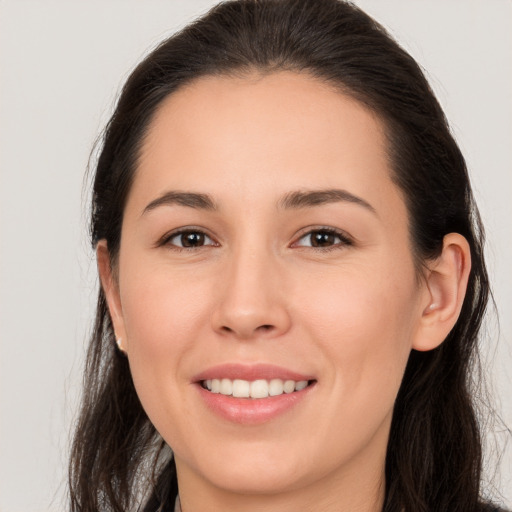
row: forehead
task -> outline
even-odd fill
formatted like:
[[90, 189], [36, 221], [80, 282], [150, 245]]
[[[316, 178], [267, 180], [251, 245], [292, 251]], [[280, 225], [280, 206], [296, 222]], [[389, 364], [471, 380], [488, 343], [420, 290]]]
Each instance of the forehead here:
[[278, 195], [297, 188], [321, 188], [344, 187], [356, 194], [373, 197], [373, 201], [385, 201], [386, 192], [399, 194], [391, 180], [384, 127], [380, 119], [362, 104], [310, 75], [284, 71], [267, 75], [254, 74], [242, 77], [209, 76], [197, 80], [170, 95], [157, 110], [143, 144], [134, 185], [143, 184], [142, 189], [153, 194], [165, 192], [165, 188], [182, 189], [200, 189], [222, 200], [235, 186], [238, 196], [253, 200], [259, 197], [269, 197], [269, 190]]

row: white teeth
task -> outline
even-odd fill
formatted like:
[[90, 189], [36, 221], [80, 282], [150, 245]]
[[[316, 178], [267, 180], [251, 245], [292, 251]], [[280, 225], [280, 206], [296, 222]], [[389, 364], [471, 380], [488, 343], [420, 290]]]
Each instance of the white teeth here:
[[287, 380], [284, 384], [284, 392], [287, 393], [292, 393], [295, 389], [295, 382], [291, 380]]
[[253, 381], [249, 381], [240, 379], [231, 380], [226, 378], [222, 379], [210, 379], [203, 381], [203, 386], [213, 393], [218, 393], [239, 398], [251, 398], [255, 399], [262, 398], [266, 398], [269, 396], [278, 396], [284, 393], [288, 394], [297, 391], [301, 391], [309, 385], [307, 380], [300, 381], [273, 379], [269, 381], [261, 379]]
[[233, 387], [233, 382], [229, 379], [225, 378], [221, 380], [220, 385], [220, 391], [219, 389], [220, 394], [227, 395], [232, 395]]
[[257, 380], [252, 382], [251, 381], [250, 390], [250, 394], [251, 398], [265, 398], [269, 396], [269, 383], [265, 380]]
[[218, 379], [212, 379], [211, 382], [211, 391], [214, 393], [219, 393], [220, 391], [220, 380]]
[[250, 383], [247, 381], [238, 379], [233, 381], [232, 394], [234, 397], [247, 398], [250, 396]]
[[299, 391], [307, 387], [308, 383], [307, 381], [300, 381], [295, 384], [295, 391]]
[[272, 379], [269, 384], [269, 395], [272, 396], [277, 396], [283, 394], [284, 391], [283, 386], [283, 381], [280, 379]]

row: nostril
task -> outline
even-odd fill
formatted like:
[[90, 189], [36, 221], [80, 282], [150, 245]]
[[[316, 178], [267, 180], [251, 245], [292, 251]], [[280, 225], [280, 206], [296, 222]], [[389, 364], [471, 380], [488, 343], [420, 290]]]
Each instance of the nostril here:
[[[271, 330], [275, 327], [273, 325], [269, 324], [264, 324], [266, 325], [262, 325], [256, 328], [256, 330], [260, 330], [267, 331]], [[236, 332], [235, 329], [233, 329], [227, 326], [222, 326], [221, 329], [225, 332], [231, 333]]]

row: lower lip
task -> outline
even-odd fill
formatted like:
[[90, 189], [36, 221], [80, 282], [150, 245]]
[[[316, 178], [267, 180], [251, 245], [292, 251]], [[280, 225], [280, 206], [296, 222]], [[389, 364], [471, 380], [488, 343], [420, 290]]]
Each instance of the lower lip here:
[[302, 390], [276, 396], [259, 399], [242, 398], [238, 398], [217, 393], [213, 393], [203, 388], [201, 384], [197, 385], [201, 398], [205, 401], [207, 406], [216, 414], [229, 421], [235, 423], [249, 425], [256, 425], [265, 423], [283, 414], [299, 404], [306, 398], [314, 387], [314, 382]]

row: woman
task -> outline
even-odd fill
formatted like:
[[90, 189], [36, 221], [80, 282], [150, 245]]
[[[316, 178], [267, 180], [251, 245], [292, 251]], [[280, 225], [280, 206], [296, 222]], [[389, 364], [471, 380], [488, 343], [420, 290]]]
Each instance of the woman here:
[[130, 76], [106, 130], [94, 180], [91, 231], [101, 281], [95, 329], [89, 350], [82, 412], [75, 436], [70, 475], [72, 510], [295, 511], [491, 511], [481, 501], [481, 440], [471, 398], [470, 372], [489, 289], [482, 248], [483, 234], [463, 158], [448, 129], [444, 115], [417, 64], [367, 15], [348, 3], [332, 0], [268, 0], [225, 2], [159, 46]]

